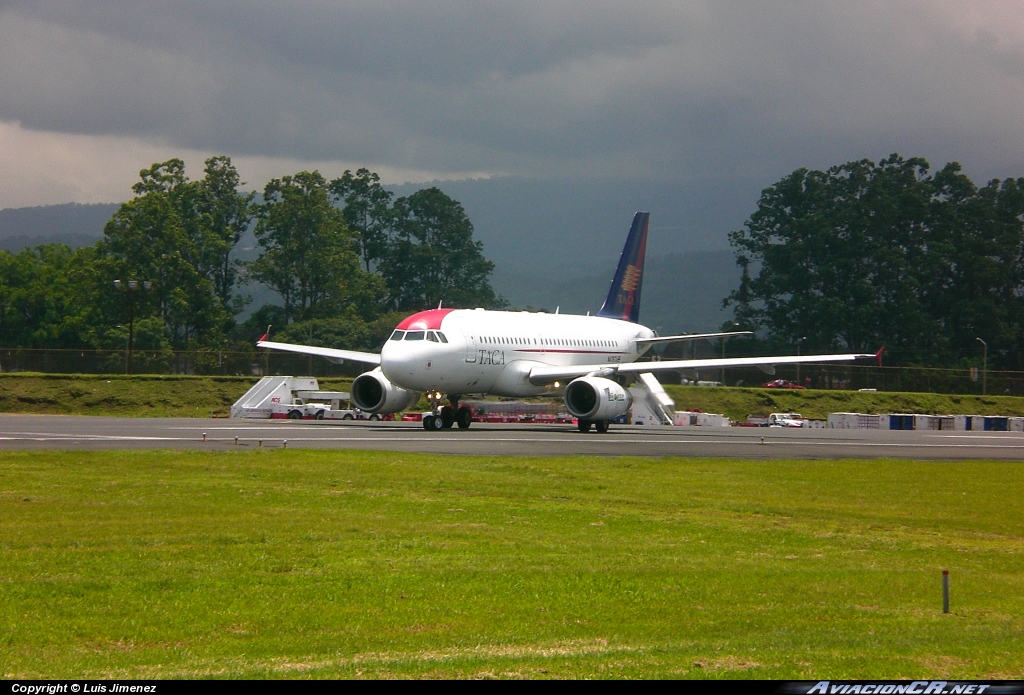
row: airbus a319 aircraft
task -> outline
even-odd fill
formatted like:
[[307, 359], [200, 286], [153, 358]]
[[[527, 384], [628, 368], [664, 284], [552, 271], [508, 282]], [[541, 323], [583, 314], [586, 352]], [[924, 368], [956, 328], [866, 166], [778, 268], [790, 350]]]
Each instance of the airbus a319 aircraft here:
[[577, 419], [580, 432], [607, 432], [609, 421], [626, 413], [633, 402], [628, 387], [639, 373], [727, 367], [850, 361], [880, 355], [848, 354], [674, 360], [637, 362], [654, 344], [732, 335], [739, 333], [712, 333], [657, 337], [654, 331], [638, 323], [649, 213], [639, 211], [635, 216], [607, 297], [597, 315], [579, 315], [441, 308], [415, 313], [399, 323], [379, 354], [260, 340], [257, 347], [320, 356], [338, 364], [346, 360], [370, 365], [372, 369], [355, 378], [351, 388], [351, 400], [359, 408], [370, 413], [386, 414], [405, 410], [417, 402], [421, 393], [426, 394], [434, 409], [423, 418], [424, 429], [469, 428], [472, 415], [468, 407], [459, 405], [460, 396], [477, 395], [524, 397], [562, 393], [568, 412]]

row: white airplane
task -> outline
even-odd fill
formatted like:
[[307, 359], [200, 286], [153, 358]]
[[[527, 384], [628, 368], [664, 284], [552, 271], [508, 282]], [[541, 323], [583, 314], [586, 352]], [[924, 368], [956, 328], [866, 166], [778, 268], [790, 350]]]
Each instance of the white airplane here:
[[350, 390], [353, 403], [364, 412], [383, 414], [406, 410], [425, 393], [434, 409], [422, 419], [425, 430], [470, 427], [471, 409], [459, 405], [460, 396], [484, 394], [521, 398], [562, 392], [567, 410], [578, 422], [580, 432], [607, 432], [609, 421], [626, 413], [633, 402], [628, 386], [639, 373], [727, 367], [850, 361], [861, 358], [880, 357], [880, 353], [672, 360], [655, 362], [637, 362], [654, 344], [742, 334], [750, 332], [710, 333], [659, 337], [638, 321], [649, 213], [637, 212], [605, 303], [596, 315], [579, 315], [439, 308], [413, 314], [399, 323], [379, 354], [259, 340], [257, 347], [320, 356], [338, 364], [346, 360], [375, 366], [355, 379]]

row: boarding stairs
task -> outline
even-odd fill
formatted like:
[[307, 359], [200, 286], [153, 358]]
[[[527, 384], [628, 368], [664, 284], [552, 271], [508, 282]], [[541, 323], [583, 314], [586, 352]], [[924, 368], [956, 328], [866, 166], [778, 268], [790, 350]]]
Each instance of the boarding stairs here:
[[277, 398], [277, 403], [291, 403], [295, 393], [299, 391], [318, 391], [318, 384], [315, 378], [307, 377], [275, 376], [265, 376], [232, 405], [230, 412], [232, 418], [270, 418], [273, 411], [273, 399]]
[[630, 424], [674, 425], [675, 404], [652, 372], [638, 373], [637, 380], [629, 389], [633, 398], [633, 402], [630, 412]]

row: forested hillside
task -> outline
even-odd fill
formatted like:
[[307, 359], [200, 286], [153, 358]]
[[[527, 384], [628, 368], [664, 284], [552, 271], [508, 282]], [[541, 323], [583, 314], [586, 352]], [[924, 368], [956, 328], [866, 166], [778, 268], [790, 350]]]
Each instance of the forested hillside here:
[[104, 225], [118, 208], [118, 204], [87, 204], [70, 203], [57, 205], [0, 210], [0, 249], [17, 252], [27, 247], [51, 243], [63, 243], [75, 248], [92, 244], [101, 238]]

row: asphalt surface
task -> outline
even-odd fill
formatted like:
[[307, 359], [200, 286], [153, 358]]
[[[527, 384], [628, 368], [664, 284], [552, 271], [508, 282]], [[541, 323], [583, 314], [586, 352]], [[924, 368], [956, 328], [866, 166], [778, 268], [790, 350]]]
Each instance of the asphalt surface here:
[[266, 448], [367, 449], [446, 454], [509, 455], [709, 456], [760, 459], [787, 458], [894, 458], [952, 460], [977, 459], [1024, 460], [1024, 433], [743, 428], [613, 426], [607, 434], [582, 434], [569, 425], [511, 425], [474, 423], [470, 429], [427, 432], [417, 423], [159, 418], [129, 418], [0, 414], [0, 450], [64, 449], [69, 450], [166, 449], [224, 450]]

